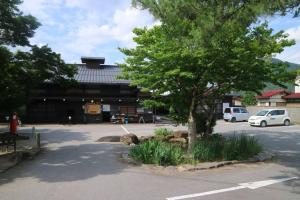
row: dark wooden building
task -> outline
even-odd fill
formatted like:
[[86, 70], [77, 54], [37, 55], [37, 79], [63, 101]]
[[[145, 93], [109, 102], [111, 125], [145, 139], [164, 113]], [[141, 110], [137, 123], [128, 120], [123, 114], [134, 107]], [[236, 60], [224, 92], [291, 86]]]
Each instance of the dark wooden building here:
[[104, 65], [105, 59], [100, 57], [82, 57], [82, 64], [76, 65], [78, 69], [75, 79], [78, 83], [76, 86], [66, 88], [56, 84], [50, 83], [46, 83], [34, 90], [32, 90], [26, 108], [26, 122], [45, 123], [66, 123], [70, 122], [75, 123], [98, 123], [110, 121], [112, 115], [117, 114], [121, 114], [128, 115], [131, 121], [137, 121], [140, 116], [143, 116], [145, 120], [152, 121], [152, 111], [144, 109], [139, 106], [139, 102], [145, 98], [149, 97], [149, 94], [141, 93], [137, 87], [130, 87], [129, 85], [130, 81], [118, 79], [117, 77], [121, 72], [119, 67], [115, 65]]

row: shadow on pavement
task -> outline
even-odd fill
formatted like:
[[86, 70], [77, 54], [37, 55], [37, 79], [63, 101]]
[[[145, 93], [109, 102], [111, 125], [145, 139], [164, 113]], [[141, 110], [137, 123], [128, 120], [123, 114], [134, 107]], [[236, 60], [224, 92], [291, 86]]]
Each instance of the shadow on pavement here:
[[291, 181], [284, 182], [282, 183], [292, 188], [291, 192], [295, 193], [300, 194], [300, 132], [284, 132], [275, 131], [255, 130], [245, 130], [247, 131], [229, 132], [223, 133], [228, 136], [235, 134], [245, 134], [251, 136], [253, 136], [258, 139], [259, 143], [261, 143], [265, 151], [271, 152], [275, 154], [275, 158], [274, 162], [282, 166], [286, 167], [281, 172], [287, 176], [273, 177], [269, 177], [273, 179], [292, 177], [299, 177]]
[[15, 168], [10, 170], [0, 178], [0, 185], [9, 183], [17, 179], [27, 178], [31, 177], [37, 179], [41, 182], [65, 182], [83, 180], [92, 178], [98, 175], [106, 175], [118, 173], [125, 169], [127, 166], [117, 161], [117, 150], [121, 150], [122, 146], [120, 145], [107, 144], [103, 143], [102, 144], [96, 143], [94, 144], [86, 144], [65, 146], [55, 149], [46, 150], [40, 155], [28, 166], [26, 162], [21, 164]]

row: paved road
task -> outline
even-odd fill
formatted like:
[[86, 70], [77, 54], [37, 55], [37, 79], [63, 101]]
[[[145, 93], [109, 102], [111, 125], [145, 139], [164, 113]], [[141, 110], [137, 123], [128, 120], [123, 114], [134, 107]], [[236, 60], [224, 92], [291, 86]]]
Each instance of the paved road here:
[[[300, 177], [300, 126], [258, 128], [250, 127], [245, 123], [237, 123], [233, 124], [220, 121], [214, 131], [226, 134], [239, 133], [243, 133], [257, 136], [261, 142], [265, 144], [266, 150], [278, 153], [278, 160], [273, 163], [230, 166], [214, 170], [203, 171], [194, 173], [181, 173], [168, 169], [163, 169], [159, 171], [146, 170], [140, 167], [133, 167], [118, 161], [118, 152], [123, 151], [123, 145], [101, 144], [94, 142], [100, 137], [106, 135], [124, 135], [124, 130], [118, 125], [43, 126], [36, 127], [42, 134], [43, 142], [47, 149], [33, 160], [25, 162], [10, 170], [4, 174], [0, 174], [0, 200], [30, 200], [34, 199], [53, 200], [63, 200], [67, 199], [78, 200], [92, 200], [96, 199], [111, 200], [141, 200], [164, 199], [175, 196], [219, 190], [219, 189], [235, 187], [240, 183], [297, 176]], [[200, 199], [229, 199], [279, 199], [300, 200], [300, 179], [288, 181], [271, 185], [253, 190], [246, 188], [202, 197], [190, 198], [191, 200]], [[131, 132], [141, 135], [146, 135], [151, 133], [153, 129], [162, 126], [146, 125], [132, 125], [125, 126]], [[167, 126], [174, 129], [183, 129], [184, 127]]]

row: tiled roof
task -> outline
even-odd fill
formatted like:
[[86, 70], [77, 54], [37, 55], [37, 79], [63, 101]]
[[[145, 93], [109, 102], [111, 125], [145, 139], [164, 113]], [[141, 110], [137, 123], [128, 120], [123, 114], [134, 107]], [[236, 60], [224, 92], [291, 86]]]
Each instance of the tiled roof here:
[[81, 65], [77, 65], [78, 69], [77, 74], [73, 77], [80, 83], [100, 84], [128, 84], [131, 82], [128, 80], [117, 79], [117, 76], [121, 73], [121, 69], [117, 66], [113, 65], [101, 65], [100, 67], [96, 68], [87, 68], [85, 64], [79, 64]]
[[291, 94], [290, 94], [286, 96], [282, 97], [285, 99], [300, 99], [300, 93], [293, 93]]
[[283, 93], [288, 94], [290, 93], [283, 89], [279, 89], [277, 90], [273, 90], [264, 92], [259, 96], [255, 97], [258, 99], [264, 99], [269, 98], [275, 95]]

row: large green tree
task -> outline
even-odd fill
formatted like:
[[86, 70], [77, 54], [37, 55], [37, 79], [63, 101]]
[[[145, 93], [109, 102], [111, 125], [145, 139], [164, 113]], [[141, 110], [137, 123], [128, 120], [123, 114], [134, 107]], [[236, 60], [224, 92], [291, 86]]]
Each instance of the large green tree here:
[[148, 91], [152, 92], [154, 98], [150, 101], [160, 101], [169, 106], [180, 122], [187, 122], [189, 126], [189, 150], [194, 144], [197, 132], [196, 124], [197, 112], [202, 111], [206, 116], [206, 131], [202, 136], [206, 136], [212, 132], [214, 113], [217, 100], [221, 100], [225, 94], [233, 91], [252, 91], [257, 92], [264, 87], [265, 82], [270, 82], [281, 85], [287, 81], [294, 80], [295, 74], [288, 72], [285, 64], [272, 62], [271, 58], [273, 54], [282, 52], [284, 48], [294, 44], [294, 40], [288, 40], [286, 35], [282, 31], [275, 33], [266, 22], [259, 21], [261, 15], [285, 14], [290, 11], [298, 15], [299, 1], [270, 1], [266, 0], [262, 1], [240, 0], [233, 1], [223, 0], [205, 0], [201, 1], [193, 0], [135, 0], [134, 5], [149, 10], [162, 24], [151, 28], [134, 29], [135, 36], [134, 40], [138, 46], [131, 49], [120, 49], [127, 56], [125, 65], [121, 65], [125, 77], [131, 79], [133, 85], [137, 85]]
[[[74, 67], [64, 63], [59, 54], [55, 53], [48, 46], [39, 47], [31, 45], [29, 39], [34, 36], [35, 31], [40, 25], [36, 18], [30, 15], [24, 15], [17, 7], [23, 2], [19, 0], [7, 0], [3, 1], [0, 1], [0, 80], [0, 111], [12, 111], [25, 103], [29, 90], [46, 81], [64, 83], [68, 80], [72, 80], [73, 75], [76, 71]], [[16, 46], [20, 46], [27, 47], [29, 50], [25, 52], [20, 51], [12, 52], [9, 50]]]

